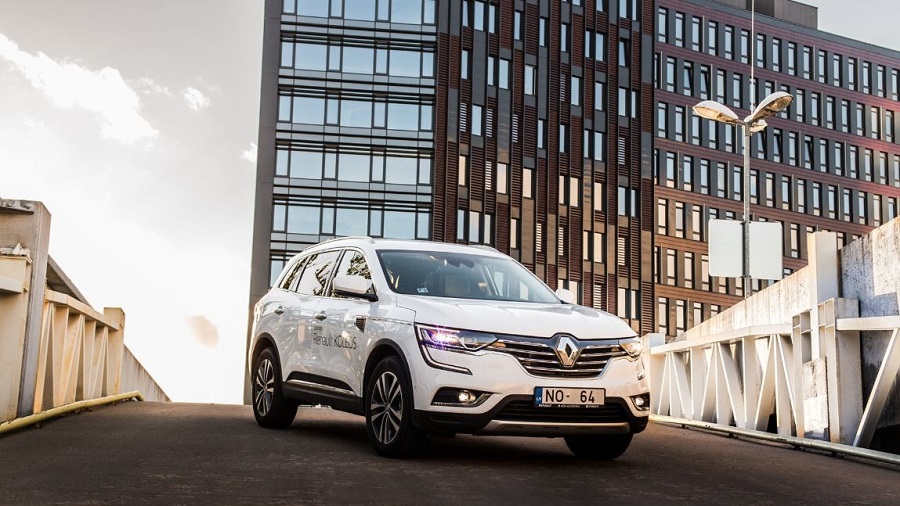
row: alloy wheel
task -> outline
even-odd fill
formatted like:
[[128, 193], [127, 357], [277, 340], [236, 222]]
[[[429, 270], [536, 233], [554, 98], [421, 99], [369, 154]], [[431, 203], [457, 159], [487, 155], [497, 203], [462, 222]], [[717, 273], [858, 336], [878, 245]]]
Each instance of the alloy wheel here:
[[263, 358], [259, 363], [254, 384], [256, 390], [254, 403], [257, 411], [260, 415], [264, 417], [268, 414], [272, 407], [275, 383], [275, 377], [273, 363], [267, 358]]
[[400, 382], [396, 375], [389, 371], [385, 371], [377, 380], [372, 393], [370, 406], [371, 420], [375, 435], [381, 444], [388, 445], [395, 439], [400, 429], [403, 410], [403, 399]]

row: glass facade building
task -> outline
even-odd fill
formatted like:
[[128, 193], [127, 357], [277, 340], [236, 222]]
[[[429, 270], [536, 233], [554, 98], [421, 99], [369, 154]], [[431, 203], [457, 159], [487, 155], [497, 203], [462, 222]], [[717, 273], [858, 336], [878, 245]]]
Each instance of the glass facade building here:
[[335, 236], [362, 235], [490, 245], [513, 256], [552, 286], [572, 289], [581, 303], [617, 313], [643, 334], [655, 330], [652, 260], [654, 225], [652, 153], [654, 103], [652, 67], [655, 11], [650, 0], [267, 0], [261, 95], [259, 153], [250, 303], [262, 296], [287, 259], [307, 246]]
[[[770, 16], [757, 14], [755, 33], [751, 32], [751, 16], [744, 0], [657, 0], [656, 5], [656, 35], [654, 57], [655, 103], [654, 176], [655, 182], [656, 234], [653, 254], [658, 331], [673, 336], [742, 299], [744, 289], [740, 280], [711, 277], [708, 272], [707, 225], [709, 218], [741, 218], [743, 191], [749, 191], [752, 218], [783, 223], [784, 275], [806, 266], [806, 234], [819, 230], [837, 231], [839, 244], [850, 242], [897, 215], [900, 196], [900, 148], [897, 137], [900, 53], [816, 30], [816, 8], [784, 0], [756, 3], [771, 10]], [[741, 130], [697, 117], [690, 108], [702, 100], [715, 100], [732, 108], [743, 118], [756, 102], [775, 91], [786, 91], [795, 97], [791, 107], [769, 120], [765, 131], [753, 135], [750, 147], [750, 188], [742, 188], [743, 167]], [[768, 285], [768, 281], [753, 281], [752, 291]], [[772, 18], [776, 12], [792, 16], [790, 20]], [[750, 81], [750, 66], [755, 65], [755, 84]]]

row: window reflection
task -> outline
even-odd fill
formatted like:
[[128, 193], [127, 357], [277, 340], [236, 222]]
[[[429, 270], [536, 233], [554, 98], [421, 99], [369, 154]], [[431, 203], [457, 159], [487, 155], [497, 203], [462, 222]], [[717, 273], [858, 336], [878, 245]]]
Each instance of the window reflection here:
[[372, 125], [372, 106], [371, 102], [358, 101], [354, 100], [341, 100], [341, 126], [350, 127], [355, 127], [370, 128]]
[[373, 48], [357, 47], [345, 47], [343, 53], [343, 63], [342, 72], [354, 73], [373, 74], [373, 69], [374, 53]]
[[434, 53], [425, 50], [376, 48], [371, 46], [349, 46], [312, 42], [302, 42], [295, 45], [289, 42], [282, 42], [282, 66], [295, 68], [301, 70], [324, 71], [329, 70], [351, 73], [388, 75], [396, 77], [416, 78], [421, 77], [434, 78]]
[[400, 23], [421, 24], [422, 20], [422, 0], [391, 0], [391, 22]]
[[420, 77], [420, 60], [422, 53], [416, 51], [396, 50], [390, 50], [390, 74], [395, 76], [410, 77]]
[[[336, 124], [336, 110], [340, 110], [340, 127], [385, 128], [400, 130], [419, 130], [430, 131], [432, 127], [432, 118], [433, 106], [429, 104], [401, 103], [393, 102], [375, 102], [359, 100], [341, 100], [333, 98], [328, 99], [316, 97], [296, 97], [280, 96], [279, 101], [279, 121], [292, 121], [296, 123], [320, 125], [327, 124]], [[383, 118], [387, 112], [387, 121]], [[326, 118], [326, 101], [328, 114]]]
[[414, 213], [393, 211], [387, 211], [383, 214], [385, 215], [383, 230], [383, 235], [386, 238], [401, 239], [416, 239], [416, 222]]
[[321, 98], [305, 97], [294, 97], [294, 121], [298, 123], [321, 124], [324, 116], [325, 108], [325, 100]]
[[388, 103], [388, 128], [399, 130], [418, 130], [418, 112], [419, 106], [416, 104]]
[[288, 207], [287, 228], [287, 233], [306, 234], [317, 234], [319, 230], [320, 209], [318, 207], [294, 205]]
[[272, 227], [273, 232], [286, 232], [290, 234], [300, 234], [333, 236], [368, 235], [374, 237], [401, 239], [430, 239], [431, 214], [428, 210], [405, 209], [369, 209], [347, 205], [321, 207], [313, 204], [280, 202], [273, 206], [274, 217]]
[[340, 236], [367, 235], [368, 210], [364, 209], [337, 208], [337, 217], [335, 229], [335, 234]]
[[298, 15], [318, 17], [328, 17], [329, 13], [329, 0], [301, 0], [296, 3], [296, 11]]
[[435, 0], [329, 0], [284, 0], [282, 13], [295, 14], [302, 16], [342, 18], [366, 21], [389, 21], [395, 23], [422, 24], [433, 25], [435, 21]]
[[328, 46], [319, 44], [303, 43], [298, 43], [296, 46], [294, 67], [298, 69], [305, 70], [325, 71], [327, 67], [327, 56]]
[[364, 182], [370, 180], [369, 171], [370, 157], [366, 155], [346, 154], [339, 155], [339, 162], [338, 179], [348, 181], [357, 181]]
[[375, 14], [376, 0], [345, 0], [345, 11], [344, 15], [345, 19], [361, 20], [366, 21], [375, 21]]
[[344, 181], [365, 182], [369, 181], [373, 182], [393, 184], [431, 184], [431, 159], [426, 157], [377, 154], [343, 153], [324, 153], [320, 151], [312, 151], [290, 150], [279, 148], [276, 153], [276, 175], [308, 179], [323, 179], [323, 157], [327, 168], [324, 174], [325, 179], [336, 179]]

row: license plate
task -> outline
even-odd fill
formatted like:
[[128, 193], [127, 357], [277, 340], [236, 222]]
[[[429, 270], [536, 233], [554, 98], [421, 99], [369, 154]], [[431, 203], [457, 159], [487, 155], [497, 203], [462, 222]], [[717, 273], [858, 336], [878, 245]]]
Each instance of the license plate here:
[[605, 401], [605, 389], [577, 388], [567, 388], [535, 387], [534, 400], [535, 406], [542, 407], [593, 407], [602, 406]]

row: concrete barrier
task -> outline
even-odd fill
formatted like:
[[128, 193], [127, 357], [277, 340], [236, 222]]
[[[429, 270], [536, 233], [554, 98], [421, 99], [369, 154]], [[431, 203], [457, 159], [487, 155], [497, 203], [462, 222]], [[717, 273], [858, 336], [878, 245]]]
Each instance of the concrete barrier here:
[[101, 312], [94, 309], [47, 253], [49, 238], [50, 214], [39, 202], [0, 200], [0, 423], [80, 402], [109, 397], [125, 392], [138, 391], [148, 400], [169, 401], [168, 397], [124, 345], [125, 314], [120, 308], [106, 308]]

